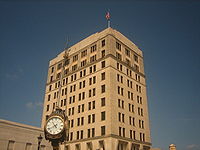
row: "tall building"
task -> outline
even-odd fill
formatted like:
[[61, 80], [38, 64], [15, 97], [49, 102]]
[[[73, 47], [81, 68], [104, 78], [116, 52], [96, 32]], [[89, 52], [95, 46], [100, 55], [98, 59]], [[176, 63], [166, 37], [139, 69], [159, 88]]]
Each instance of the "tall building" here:
[[72, 46], [67, 51], [67, 59], [62, 58], [66, 54], [65, 50], [49, 62], [48, 74], [46, 88], [42, 121], [42, 127], [44, 127], [46, 116], [50, 114], [57, 104], [58, 104], [60, 108], [64, 109], [69, 119], [69, 136], [68, 140], [64, 145], [65, 150], [142, 150], [149, 150], [151, 145], [150, 134], [145, 77], [142, 51], [132, 42], [119, 32], [111, 28], [108, 28], [92, 35]]

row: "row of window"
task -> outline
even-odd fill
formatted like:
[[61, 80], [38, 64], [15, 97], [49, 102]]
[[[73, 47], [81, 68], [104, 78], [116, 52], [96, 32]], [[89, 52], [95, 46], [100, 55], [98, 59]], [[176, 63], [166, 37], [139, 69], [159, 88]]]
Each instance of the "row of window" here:
[[[132, 71], [132, 70], [127, 68], [125, 74], [126, 72], [126, 75], [134, 79], [135, 79], [135, 80], [140, 82], [141, 80], [140, 74], [139, 76], [136, 72], [134, 77]], [[122, 72], [123, 72], [123, 65], [117, 62], [117, 69]], [[139, 66], [135, 64], [135, 68], [138, 72], [139, 70]], [[122, 78], [121, 81], [120, 80], [120, 79], [119, 80], [117, 76], [117, 80], [120, 82], [123, 83], [123, 77], [120, 77]]]
[[[97, 60], [96, 58], [96, 54], [90, 57], [90, 62], [93, 62]], [[81, 61], [81, 65], [79, 66], [83, 67], [87, 64], [87, 60], [86, 59]], [[72, 71], [74, 71], [78, 69], [78, 64], [74, 64], [72, 67]], [[61, 71], [56, 74], [56, 79], [60, 79], [61, 77]], [[66, 68], [64, 71], [64, 75], [67, 75], [69, 72], [69, 68]], [[101, 67], [104, 68], [105, 66], [105, 61], [102, 61], [101, 63]], [[105, 55], [105, 50], [103, 50], [102, 53], [102, 57], [106, 56]], [[53, 80], [53, 75], [51, 75], [50, 78], [50, 82], [54, 81]], [[85, 72], [84, 72], [85, 74], [87, 73]], [[96, 68], [96, 65], [95, 66]], [[91, 71], [90, 72], [91, 74]]]
[[[119, 136], [126, 137], [126, 129], [123, 127], [119, 127]], [[132, 139], [136, 140], [136, 131], [130, 130], [129, 129], [130, 133], [129, 131], [129, 137]], [[145, 134], [140, 132], [139, 136], [140, 134], [139, 139], [141, 141], [145, 141]]]
[[[129, 49], [125, 48], [125, 52], [126, 56], [131, 57], [131, 51]], [[116, 42], [116, 49], [120, 51], [121, 51], [122, 47], [120, 43], [118, 42]], [[135, 62], [138, 62], [138, 57], [135, 53], [133, 56]]]
[[[90, 128], [86, 130], [87, 132], [87, 136], [84, 137], [84, 131], [83, 130], [77, 131], [76, 132], [76, 140], [83, 139], [84, 138], [88, 138], [95, 137], [95, 128]], [[100, 127], [101, 131], [101, 136], [104, 136], [106, 133], [106, 126], [102, 126]], [[68, 139], [68, 141], [70, 141], [74, 140], [73, 133], [74, 135], [74, 132], [70, 132]]]
[[[95, 101], [91, 101], [93, 102], [88, 102], [88, 110], [90, 110], [95, 109], [96, 105], [95, 107]], [[104, 107], [106, 104], [106, 100], [104, 96], [102, 99], [101, 97], [101, 107]], [[70, 108], [69, 109], [68, 115], [71, 116], [69, 115], [74, 115], [74, 107]], [[80, 106], [79, 104], [78, 108], [78, 113], [82, 112], [81, 111], [81, 109], [83, 113], [84, 111], [84, 105]], [[64, 100], [61, 100], [60, 104], [61, 108], [62, 106], [66, 106], [66, 99], [62, 99]], [[48, 104], [47, 107], [46, 111], [49, 111], [50, 109], [50, 104]], [[74, 95], [72, 98], [71, 96], [71, 103], [74, 101], [75, 97]], [[54, 110], [57, 103], [56, 101], [54, 104], [53, 102], [53, 108]], [[82, 107], [82, 109], [80, 108], [79, 107]], [[84, 93], [83, 91], [82, 95]]]
[[[95, 101], [90, 101], [92, 102], [88, 102], [88, 111], [94, 109], [95, 109], [96, 105]], [[80, 105], [78, 105], [78, 111], [77, 112], [79, 113], [84, 112], [85, 108], [83, 107], [86, 105], [82, 104]], [[68, 116], [73, 115], [74, 115], [74, 107], [70, 107], [72, 108], [69, 108], [68, 112]], [[106, 104], [106, 100], [104, 96], [102, 99], [101, 97], [101, 107], [104, 107]], [[66, 101], [64, 103], [66, 106]]]
[[[97, 45], [96, 44], [92, 46], [91, 47], [90, 49], [92, 50], [90, 52], [92, 53], [96, 51], [97, 49]], [[87, 57], [87, 48], [85, 51], [84, 49], [81, 53], [81, 58], [85, 57], [86, 55]], [[72, 56], [72, 62], [76, 62], [78, 59], [78, 54], [74, 54], [76, 55]], [[68, 65], [70, 63], [70, 59], [68, 59], [64, 62], [64, 66]], [[57, 66], [57, 70], [60, 70], [62, 67], [62, 63], [59, 63]], [[102, 40], [101, 42], [101, 46], [104, 47], [105, 45], [105, 40]], [[52, 67], [51, 69], [51, 73], [53, 73], [55, 68], [56, 67]]]
[[[93, 73], [96, 72], [96, 65], [92, 65], [94, 66], [90, 66], [89, 69], [89, 73]], [[83, 70], [82, 70], [78, 73], [80, 73], [80, 78], [81, 78], [85, 76], [86, 76], [86, 69], [85, 69]], [[72, 74], [71, 77], [71, 82], [76, 81], [77, 79], [77, 74], [75, 73], [76, 74]], [[68, 76], [66, 79], [65, 77], [62, 81], [62, 85], [64, 85], [68, 84]], [[55, 83], [55, 89], [61, 86], [61, 85], [60, 81], [56, 82]], [[101, 64], [101, 68], [104, 68], [106, 66], [105, 61], [102, 61]], [[62, 73], [59, 73], [55, 76], [59, 78], [56, 79], [58, 79], [60, 78], [60, 74]], [[53, 90], [52, 89], [52, 85], [49, 85], [49, 91]], [[54, 81], [53, 80], [53, 76], [50, 77], [50, 82]]]
[[[86, 84], [85, 80], [81, 81], [79, 83], [79, 89], [85, 88]], [[92, 77], [94, 78], [89, 78], [89, 85], [93, 84], [91, 83], [95, 84], [96, 82], [96, 76]], [[70, 85], [70, 93], [75, 92], [76, 90], [76, 84], [72, 85]], [[67, 95], [67, 88], [63, 88], [65, 89], [62, 89], [61, 94], [62, 96]], [[95, 87], [92, 92], [92, 90], [89, 90], [89, 97], [93, 96], [91, 95], [95, 96]], [[54, 92], [54, 99], [58, 98], [59, 94], [59, 91], [55, 91], [57, 92]], [[104, 72], [102, 73], [101, 74], [101, 80], [105, 80], [105, 72]], [[106, 92], [105, 91], [105, 85], [102, 85], [101, 88], [102, 93]], [[51, 99], [51, 94], [48, 94], [47, 99], [49, 102]], [[93, 79], [93, 83], [92, 81]], [[93, 95], [92, 93], [93, 91]], [[84, 96], [85, 98], [85, 95]]]

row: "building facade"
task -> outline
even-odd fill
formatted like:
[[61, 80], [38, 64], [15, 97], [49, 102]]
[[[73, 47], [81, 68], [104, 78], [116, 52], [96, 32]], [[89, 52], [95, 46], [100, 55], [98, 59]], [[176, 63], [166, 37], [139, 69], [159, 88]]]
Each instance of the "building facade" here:
[[44, 139], [44, 133], [42, 129], [37, 127], [32, 126], [14, 122], [0, 119], [0, 150], [34, 150], [38, 149], [38, 137], [40, 134], [43, 138], [41, 142], [40, 149], [41, 150], [52, 150], [52, 147], [50, 143]]
[[[68, 141], [62, 145], [62, 148], [66, 150], [137, 150], [141, 149], [146, 150], [150, 149], [151, 144], [149, 124], [148, 109], [145, 77], [142, 51], [132, 42], [118, 31], [111, 28], [108, 28], [92, 35], [72, 46], [66, 51], [61, 52], [60, 54], [49, 62], [49, 66], [44, 103], [42, 122], [41, 126], [43, 128], [47, 117], [57, 105], [64, 110], [69, 119], [69, 134]], [[64, 55], [68, 55], [66, 59], [63, 58]]]

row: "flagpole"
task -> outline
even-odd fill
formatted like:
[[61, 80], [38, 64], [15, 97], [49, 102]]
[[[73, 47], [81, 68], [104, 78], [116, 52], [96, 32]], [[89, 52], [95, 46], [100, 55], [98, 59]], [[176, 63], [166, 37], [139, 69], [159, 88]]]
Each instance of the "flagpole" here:
[[110, 19], [108, 19], [108, 29], [110, 26]]

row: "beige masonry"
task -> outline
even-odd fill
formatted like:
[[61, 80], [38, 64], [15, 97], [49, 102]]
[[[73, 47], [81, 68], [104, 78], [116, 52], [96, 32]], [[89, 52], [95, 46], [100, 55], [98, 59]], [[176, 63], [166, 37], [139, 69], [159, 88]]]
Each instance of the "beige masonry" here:
[[[119, 32], [111, 28], [108, 28], [98, 33], [96, 33], [79, 42], [68, 49], [68, 55], [69, 63], [64, 67], [65, 71], [62, 80], [60, 74], [62, 71], [61, 63], [64, 64], [63, 56], [65, 52], [60, 53], [57, 57], [53, 59], [49, 62], [49, 66], [44, 103], [42, 122], [41, 126], [43, 128], [46, 120], [46, 116], [50, 114], [55, 107], [59, 97], [59, 107], [66, 111], [66, 113], [69, 119], [70, 128], [68, 141], [61, 146], [61, 149], [70, 150], [125, 150], [150, 149], [151, 145], [148, 112], [148, 108], [145, 77], [142, 51], [133, 43]], [[60, 93], [59, 90], [59, 86], [62, 86]], [[82, 52], [87, 50], [87, 52]]]
[[40, 134], [43, 138], [43, 141], [42, 139], [40, 150], [52, 150], [52, 148], [49, 142], [44, 139], [44, 137], [43, 130], [40, 128], [32, 126], [14, 122], [0, 119], [0, 150], [36, 150], [38, 147], [38, 140], [37, 138]]

